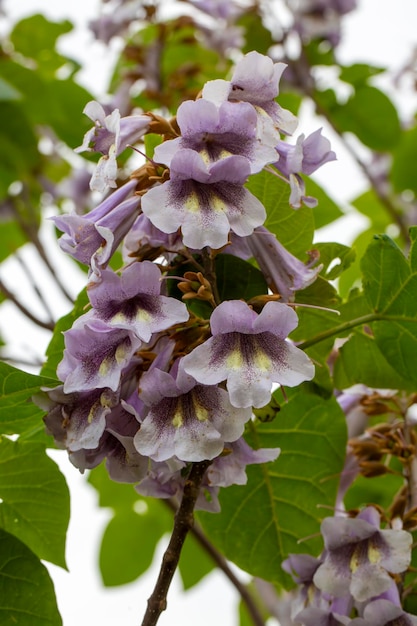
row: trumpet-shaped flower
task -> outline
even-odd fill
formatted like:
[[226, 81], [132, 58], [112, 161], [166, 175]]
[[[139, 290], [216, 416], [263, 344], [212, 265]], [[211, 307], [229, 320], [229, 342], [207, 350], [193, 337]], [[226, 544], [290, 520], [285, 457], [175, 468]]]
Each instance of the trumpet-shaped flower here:
[[150, 408], [133, 442], [138, 451], [156, 461], [164, 461], [174, 456], [183, 461], [191, 462], [214, 458], [222, 452], [225, 441], [234, 441], [242, 435], [245, 422], [250, 420], [251, 410], [238, 410], [231, 405], [226, 391], [214, 385], [200, 385], [189, 375], [185, 373], [180, 360], [177, 372], [166, 373], [155, 368], [141, 379], [140, 387], [142, 400]]
[[64, 351], [64, 356], [57, 369], [58, 376], [64, 383], [63, 389], [65, 393], [84, 391], [100, 388], [108, 387], [114, 391], [118, 390], [122, 371], [129, 363], [135, 352], [140, 346], [142, 342], [130, 331], [123, 329], [113, 329], [99, 320], [94, 320], [80, 328], [74, 328], [64, 333], [66, 347]]
[[355, 518], [325, 518], [322, 523], [321, 530], [324, 538], [326, 553], [324, 561], [317, 570], [314, 576], [314, 584], [323, 591], [338, 597], [346, 595], [347, 588], [356, 601], [362, 602], [380, 594], [390, 588], [392, 580], [388, 573], [400, 573], [406, 570], [410, 562], [412, 538], [411, 534], [402, 530], [379, 530], [380, 515], [375, 508], [367, 507]]
[[81, 320], [90, 319], [97, 317], [113, 328], [119, 328], [133, 331], [139, 339], [145, 342], [149, 341], [153, 333], [164, 330], [172, 325], [186, 321], [189, 316], [187, 308], [183, 303], [173, 298], [160, 295], [161, 285], [161, 272], [156, 265], [148, 261], [136, 262], [127, 267], [120, 276], [110, 270], [103, 270], [101, 283], [92, 283], [88, 291], [93, 310], [85, 315]]
[[201, 383], [212, 385], [226, 380], [231, 402], [235, 407], [262, 407], [270, 400], [272, 383], [276, 382], [282, 385], [295, 386], [306, 380], [310, 380], [314, 375], [314, 366], [306, 354], [286, 340], [287, 335], [297, 326], [298, 320], [296, 313], [286, 305], [275, 302], [268, 302], [258, 316], [244, 301], [227, 301], [222, 303], [214, 310], [210, 321], [212, 337], [183, 358], [185, 371]]
[[286, 250], [273, 234], [264, 227], [260, 226], [249, 236], [245, 240], [260, 268], [269, 286], [274, 293], [279, 293], [283, 301], [290, 301], [294, 299], [296, 290], [302, 290], [314, 282], [323, 266], [311, 267], [312, 263], [304, 264], [298, 259]]
[[166, 233], [172, 233], [181, 227], [184, 244], [197, 250], [207, 246], [219, 249], [227, 243], [230, 229], [240, 236], [248, 235], [265, 220], [266, 214], [265, 209], [259, 200], [242, 186], [250, 173], [250, 165], [247, 159], [241, 156], [230, 156], [208, 165], [198, 153], [190, 149], [179, 149], [171, 160], [171, 179], [163, 184], [148, 191], [142, 198], [142, 211], [156, 227]]
[[363, 618], [356, 618], [349, 622], [349, 626], [417, 626], [417, 617], [407, 613], [399, 606], [385, 599], [378, 599], [367, 604], [363, 612]]
[[213, 103], [203, 99], [195, 101], [187, 101], [181, 104], [177, 113], [177, 121], [181, 131], [181, 137], [161, 143], [155, 150], [154, 159], [169, 166], [178, 149], [185, 148], [196, 150], [207, 164], [232, 155], [238, 155], [246, 157], [250, 163], [252, 173], [259, 172], [266, 164], [276, 162], [277, 154], [274, 141], [269, 145], [257, 139], [257, 115], [255, 109], [249, 103], [241, 102], [224, 102], [218, 107]]
[[257, 112], [259, 124], [262, 131], [261, 136], [272, 136], [271, 126], [275, 127], [275, 133], [280, 131], [286, 134], [292, 134], [298, 125], [297, 118], [290, 112], [279, 106], [275, 100], [279, 92], [279, 82], [282, 74], [286, 67], [286, 63], [273, 63], [272, 59], [253, 50], [245, 55], [236, 65], [231, 81], [225, 81], [219, 79], [207, 82], [203, 90], [203, 98], [218, 103], [227, 100], [248, 102], [254, 106]]
[[64, 233], [59, 240], [59, 244], [62, 250], [69, 254], [82, 263], [90, 266], [98, 276], [101, 269], [107, 265], [112, 255], [138, 216], [140, 208], [140, 197], [132, 194], [136, 186], [136, 180], [131, 180], [111, 194], [93, 210], [84, 216], [74, 214], [58, 216], [52, 218], [56, 226]]
[[97, 165], [94, 173], [90, 182], [90, 189], [102, 192], [109, 186], [116, 187], [117, 167], [116, 157], [126, 148], [128, 144], [133, 143], [142, 137], [149, 128], [150, 117], [146, 115], [136, 115], [121, 118], [120, 113], [118, 109], [113, 110], [111, 114], [107, 115], [99, 103], [93, 101], [86, 104], [83, 112], [94, 121], [95, 125], [85, 134], [82, 145], [75, 150], [76, 152], [91, 151], [99, 152], [103, 154]]

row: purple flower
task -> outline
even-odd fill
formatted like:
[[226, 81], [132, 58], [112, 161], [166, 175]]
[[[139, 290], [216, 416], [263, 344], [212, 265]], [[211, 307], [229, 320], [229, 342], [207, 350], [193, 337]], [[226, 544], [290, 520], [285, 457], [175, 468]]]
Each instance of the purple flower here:
[[65, 233], [59, 240], [59, 244], [62, 250], [84, 264], [90, 265], [96, 278], [100, 275], [100, 270], [106, 266], [125, 235], [133, 224], [138, 215], [140, 208], [140, 197], [132, 194], [136, 186], [136, 180], [131, 180], [110, 195], [93, 210], [85, 216], [80, 216], [75, 214], [58, 216], [51, 218], [59, 229]]
[[181, 104], [177, 113], [177, 121], [181, 131], [181, 137], [160, 144], [155, 150], [154, 160], [165, 164], [169, 166], [178, 149], [185, 148], [196, 150], [207, 164], [232, 155], [240, 155], [245, 157], [251, 162], [251, 173], [259, 172], [266, 164], [274, 162], [276, 158], [275, 142], [268, 145], [259, 141], [257, 137], [257, 113], [251, 104], [242, 102], [234, 103], [226, 101], [217, 106], [213, 103], [203, 99], [195, 101], [187, 101]]
[[210, 81], [206, 84], [203, 90], [203, 98], [219, 104], [224, 100], [249, 102], [257, 109], [259, 123], [262, 128], [262, 135], [271, 136], [271, 126], [275, 127], [275, 137], [278, 130], [287, 134], [292, 134], [297, 126], [297, 120], [292, 113], [280, 107], [275, 101], [279, 91], [279, 80], [286, 67], [284, 63], [273, 63], [272, 59], [257, 52], [253, 51], [244, 56], [236, 65], [231, 81], [218, 80]]
[[321, 135], [322, 127], [312, 133], [306, 139], [304, 134], [299, 136], [295, 145], [292, 145], [284, 141], [280, 141], [276, 148], [280, 157], [279, 161], [274, 165], [287, 177], [292, 173], [301, 173], [310, 175], [327, 162], [336, 160], [336, 153], [330, 149], [330, 141]]
[[142, 211], [156, 227], [166, 233], [172, 233], [181, 227], [184, 245], [196, 249], [200, 249], [206, 246], [218, 249], [227, 243], [230, 229], [240, 236], [250, 235], [254, 228], [262, 224], [266, 216], [264, 206], [248, 191], [243, 186], [250, 172], [250, 165], [247, 159], [241, 156], [230, 156], [208, 166], [198, 153], [189, 149], [179, 149], [171, 161], [171, 180], [148, 191], [142, 198]]
[[205, 480], [209, 485], [219, 487], [226, 487], [234, 484], [243, 485], [247, 484], [246, 465], [265, 463], [276, 460], [280, 453], [280, 448], [264, 448], [253, 450], [241, 436], [239, 439], [231, 443], [226, 443], [224, 453], [216, 458], [206, 471]]
[[310, 380], [314, 375], [314, 367], [307, 355], [286, 340], [287, 335], [297, 326], [298, 320], [296, 313], [286, 305], [275, 302], [268, 302], [258, 316], [245, 302], [233, 300], [221, 303], [214, 311], [210, 321], [212, 337], [183, 358], [185, 371], [201, 383], [212, 385], [226, 380], [231, 402], [235, 407], [262, 407], [270, 400], [272, 383], [276, 382], [282, 385], [295, 386], [306, 380]]
[[363, 614], [363, 618], [356, 618], [349, 622], [349, 626], [417, 626], [417, 617], [408, 613], [404, 612], [402, 608], [385, 599], [379, 599], [369, 603], [365, 608]]
[[78, 152], [89, 151], [101, 152], [103, 156], [98, 163], [94, 174], [90, 182], [90, 189], [102, 192], [109, 186], [116, 187], [117, 167], [116, 157], [126, 148], [127, 144], [134, 143], [146, 133], [149, 127], [150, 119], [148, 115], [138, 115], [121, 118], [118, 109], [113, 110], [111, 114], [106, 116], [104, 109], [99, 103], [92, 101], [86, 105], [83, 112], [95, 122], [95, 126], [85, 134], [82, 145], [74, 150]]
[[325, 542], [326, 554], [324, 561], [315, 574], [314, 583], [323, 591], [338, 597], [345, 595], [348, 588], [355, 600], [362, 602], [380, 594], [390, 588], [392, 580], [388, 573], [399, 573], [405, 571], [410, 564], [412, 536], [408, 532], [401, 530], [379, 530], [380, 515], [375, 508], [367, 507], [355, 519], [338, 517], [330, 517], [323, 520], [321, 529]]
[[123, 258], [126, 263], [131, 262], [133, 257], [139, 260], [147, 259], [153, 260], [163, 256], [168, 262], [174, 258], [176, 254], [184, 249], [184, 245], [181, 236], [178, 232], [172, 234], [168, 234], [155, 227], [145, 214], [139, 215], [134, 224], [124, 239], [122, 250]]
[[311, 267], [314, 262], [306, 265], [286, 250], [280, 243], [275, 236], [264, 227], [260, 226], [249, 236], [245, 240], [265, 278], [269, 287], [273, 292], [281, 295], [283, 301], [287, 302], [294, 299], [296, 291], [304, 289], [315, 281], [323, 266]]
[[225, 441], [234, 441], [242, 435], [245, 423], [251, 418], [251, 410], [238, 410], [230, 404], [227, 392], [214, 385], [200, 385], [189, 375], [185, 373], [180, 360], [177, 372], [169, 373], [156, 369], [141, 378], [140, 389], [141, 400], [150, 408], [134, 440], [136, 448], [141, 454], [146, 455], [156, 461], [164, 461], [174, 456], [183, 461], [191, 462], [214, 458], [222, 452]]
[[244, 10], [233, 2], [229, 2], [225, 3], [224, 0], [190, 0], [191, 4], [205, 13], [216, 19], [235, 20], [242, 12]]
[[305, 184], [300, 174], [310, 175], [327, 162], [335, 160], [336, 156], [335, 152], [330, 149], [330, 142], [320, 134], [323, 129], [319, 129], [305, 138], [304, 134], [299, 136], [295, 145], [290, 144], [280, 140], [276, 148], [280, 158], [274, 165], [281, 173], [289, 179], [291, 189], [291, 193], [289, 203], [294, 208], [298, 208], [303, 204], [312, 207], [316, 206], [317, 202], [315, 199], [305, 195]]
[[44, 419], [47, 430], [54, 438], [59, 447], [64, 447], [73, 452], [83, 449], [95, 449], [98, 445], [106, 425], [106, 417], [119, 400], [118, 394], [107, 388], [92, 389], [84, 392], [64, 393], [62, 385], [52, 389], [42, 389], [47, 395], [47, 401], [38, 399], [39, 406], [48, 410], [47, 414]]
[[114, 391], [118, 389], [122, 371], [129, 363], [134, 354], [142, 342], [130, 331], [122, 329], [114, 329], [97, 320], [78, 328], [74, 328], [64, 333], [66, 347], [62, 361], [58, 364], [57, 373], [60, 379], [64, 382], [64, 393], [85, 391], [100, 388], [108, 387]]
[[330, 607], [325, 609], [311, 606], [298, 613], [294, 618], [296, 624], [301, 624], [304, 626], [346, 626], [353, 623], [349, 617], [337, 614], [330, 609]]
[[184, 478], [182, 474], [187, 464], [174, 457], [165, 461], [159, 462], [148, 459], [148, 467], [146, 475], [136, 487], [136, 491], [142, 495], [165, 499], [181, 495], [184, 482]]
[[120, 276], [110, 270], [103, 270], [101, 276], [101, 282], [91, 284], [88, 293], [93, 310], [78, 320], [98, 318], [105, 322], [109, 327], [130, 330], [135, 333], [138, 338], [145, 342], [149, 341], [152, 334], [166, 329], [175, 324], [186, 321], [189, 316], [187, 308], [183, 303], [173, 298], [160, 295], [161, 285], [161, 272], [156, 265], [148, 261], [136, 262], [127, 267]]

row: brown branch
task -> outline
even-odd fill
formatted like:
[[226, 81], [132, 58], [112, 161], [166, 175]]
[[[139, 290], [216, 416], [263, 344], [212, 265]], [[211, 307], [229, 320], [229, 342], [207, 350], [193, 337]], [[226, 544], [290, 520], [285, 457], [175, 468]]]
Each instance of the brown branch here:
[[46, 322], [38, 318], [18, 300], [16, 296], [7, 288], [0, 279], [0, 291], [29, 319], [37, 325], [48, 330], [53, 331], [55, 326], [53, 322]]
[[59, 289], [68, 301], [73, 304], [74, 300], [64, 284], [59, 277], [54, 267], [46, 253], [44, 246], [39, 238], [37, 225], [35, 221], [25, 220], [19, 210], [17, 198], [13, 204], [14, 214], [19, 227], [36, 249], [40, 257], [54, 279]]
[[142, 626], [156, 626], [160, 615], [166, 608], [167, 604], [167, 595], [170, 585], [178, 564], [182, 547], [188, 533], [193, 526], [194, 520], [194, 507], [199, 494], [200, 487], [205, 471], [212, 461], [201, 461], [192, 465], [188, 478], [185, 482], [183, 495], [181, 503], [175, 516], [173, 531], [167, 548], [164, 554], [159, 575], [152, 594], [149, 598], [147, 609], [142, 622]]
[[323, 116], [337, 134], [344, 146], [356, 163], [370, 184], [377, 197], [390, 217], [397, 226], [405, 243], [408, 244], [410, 239], [407, 225], [404, 220], [399, 207], [395, 203], [390, 195], [383, 190], [365, 163], [346, 139], [343, 129], [340, 128], [329, 111], [319, 102], [316, 93], [316, 86], [315, 82], [308, 59], [302, 46], [301, 48], [302, 52], [298, 61], [294, 61], [291, 66], [298, 83], [299, 88], [311, 99], [315, 106], [318, 114]]
[[22, 257], [18, 249], [15, 254], [16, 261], [18, 262], [26, 276], [32, 288], [36, 294], [45, 311], [48, 316], [50, 322], [54, 324], [54, 316], [52, 311], [48, 303], [40, 290], [38, 286], [35, 278], [30, 268], [26, 263]]
[[[253, 622], [254, 626], [265, 626], [265, 623], [253, 598], [247, 587], [239, 580], [231, 569], [227, 561], [224, 557], [214, 546], [209, 540], [202, 529], [198, 524], [194, 524], [190, 532], [219, 568], [231, 582], [238, 592], [250, 615]], [[175, 512], [178, 510], [174, 500], [165, 500], [164, 502], [169, 508]]]

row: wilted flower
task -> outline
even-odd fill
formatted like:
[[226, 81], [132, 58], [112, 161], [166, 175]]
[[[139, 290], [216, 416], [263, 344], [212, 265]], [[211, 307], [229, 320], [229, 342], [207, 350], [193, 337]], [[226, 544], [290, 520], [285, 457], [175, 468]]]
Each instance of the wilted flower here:
[[117, 167], [116, 157], [130, 144], [135, 142], [145, 134], [149, 127], [150, 117], [146, 115], [135, 115], [122, 118], [118, 109], [113, 110], [111, 114], [107, 115], [99, 103], [92, 101], [86, 105], [83, 112], [95, 122], [95, 126], [85, 134], [82, 145], [74, 150], [78, 152], [91, 151], [103, 153], [103, 157], [99, 161], [90, 183], [90, 189], [102, 192], [109, 186], [116, 187]]

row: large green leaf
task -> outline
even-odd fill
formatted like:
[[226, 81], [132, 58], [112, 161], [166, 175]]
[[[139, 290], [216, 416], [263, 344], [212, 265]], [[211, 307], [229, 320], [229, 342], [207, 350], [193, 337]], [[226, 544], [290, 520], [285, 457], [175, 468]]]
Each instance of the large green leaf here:
[[287, 183], [271, 173], [265, 170], [255, 175], [250, 177], [246, 185], [249, 190], [259, 199], [266, 208], [267, 214], [265, 225], [291, 253], [303, 260], [306, 260], [306, 253], [312, 246], [314, 230], [314, 219], [312, 210], [307, 207], [303, 207], [297, 210], [290, 208], [289, 203], [290, 188]]
[[41, 74], [52, 74], [59, 68], [66, 63], [68, 59], [59, 54], [55, 48], [57, 38], [63, 34], [67, 33], [73, 29], [72, 24], [67, 20], [60, 22], [50, 22], [42, 14], [36, 14], [23, 19], [15, 25], [10, 37], [16, 51], [26, 57], [37, 61], [38, 65], [37, 71]]
[[344, 215], [344, 214], [338, 205], [318, 183], [311, 178], [306, 177], [305, 181], [307, 194], [317, 199], [318, 205], [313, 210], [314, 221], [316, 230], [322, 227], [331, 223]]
[[[9, 220], [11, 221], [5, 221], [1, 223], [0, 234], [0, 262], [1, 262], [16, 251], [20, 247], [27, 242], [27, 238], [21, 229], [15, 221]], [[2, 186], [5, 181], [1, 174], [1, 167], [0, 169], [0, 179], [3, 179], [0, 183], [0, 191]], [[5, 187], [2, 190], [4, 194], [8, 191]]]
[[31, 401], [32, 396], [39, 392], [40, 386], [55, 387], [59, 382], [54, 379], [34, 375], [24, 372], [5, 363], [0, 363], [0, 434], [19, 434], [26, 438], [44, 430], [42, 419], [44, 412]]
[[400, 141], [393, 154], [393, 163], [390, 172], [390, 177], [396, 191], [400, 193], [405, 190], [411, 190], [417, 195], [417, 179], [415, 169], [415, 164], [417, 160], [417, 126], [405, 131], [402, 136]]
[[171, 516], [165, 515], [160, 502], [148, 499], [145, 505], [145, 500], [140, 500], [144, 505], [143, 509], [137, 512], [132, 509], [119, 510], [109, 522], [104, 532], [101, 543], [99, 564], [103, 582], [107, 586], [114, 586], [126, 584], [141, 576], [151, 565], [156, 547], [163, 535], [172, 529]]
[[65, 568], [65, 545], [66, 533], [69, 520], [69, 492], [64, 478], [56, 465], [45, 453], [45, 449], [41, 444], [17, 441], [13, 442], [4, 437], [0, 441], [0, 527], [18, 537], [39, 557], [61, 566]]
[[[164, 502], [140, 496], [132, 486], [111, 481], [103, 465], [90, 472], [89, 481], [98, 492], [100, 506], [111, 508], [114, 513], [104, 532], [100, 550], [100, 570], [104, 584], [108, 586], [120, 585], [134, 580], [143, 574], [151, 565], [156, 547], [163, 535], [171, 532], [173, 525], [173, 514]], [[185, 590], [198, 583], [200, 579], [213, 569], [214, 563], [191, 534], [183, 547], [179, 564], [179, 570]]]
[[[372, 309], [381, 319], [373, 322], [372, 327], [376, 342], [386, 361], [404, 378], [409, 381], [417, 382], [416, 356], [417, 352], [417, 268], [412, 269], [401, 251], [389, 237], [382, 235], [374, 238], [363, 257], [361, 265], [364, 278], [364, 292]], [[414, 258], [413, 250], [410, 258]], [[413, 249], [417, 245], [414, 241]]]
[[189, 533], [182, 549], [179, 564], [179, 572], [182, 580], [183, 586], [185, 590], [189, 589], [198, 583], [209, 573], [213, 570], [215, 564], [211, 557], [204, 550], [193, 534]]
[[0, 529], [0, 623], [4, 626], [62, 626], [62, 620], [57, 607], [53, 584], [45, 567], [33, 553], [25, 545], [12, 535]]
[[41, 372], [42, 375], [51, 377], [56, 376], [56, 370], [58, 363], [62, 360], [64, 348], [64, 339], [63, 332], [71, 328], [76, 319], [85, 312], [85, 307], [89, 302], [86, 289], [81, 291], [76, 300], [73, 310], [58, 320], [55, 326], [51, 340], [47, 348], [46, 353], [47, 360], [43, 366]]
[[367, 85], [360, 85], [346, 102], [342, 105], [335, 106], [329, 113], [341, 132], [352, 132], [367, 146], [374, 150], [383, 151], [394, 149], [399, 140], [402, 133], [397, 111], [388, 96], [375, 87]]
[[228, 254], [221, 254], [216, 257], [215, 265], [219, 295], [221, 300], [242, 299], [248, 300], [253, 297], [268, 293], [268, 289], [267, 284], [263, 275], [259, 270], [249, 263], [235, 256]]
[[247, 469], [248, 486], [234, 486], [222, 491], [220, 497], [222, 512], [218, 515], [199, 513], [199, 518], [209, 536], [226, 557], [253, 575], [290, 586], [291, 581], [281, 568], [281, 563], [290, 553], [309, 551], [316, 554], [322, 549], [321, 539], [316, 537], [299, 545], [298, 540], [307, 538], [318, 533], [322, 518], [326, 516], [326, 511], [319, 506], [334, 506], [339, 476], [343, 466], [346, 441], [346, 425], [344, 415], [334, 399], [325, 400], [309, 394], [297, 393], [285, 404], [273, 422], [259, 425], [248, 441], [255, 447], [281, 447], [281, 456], [274, 462], [259, 466], [252, 466]]
[[385, 359], [373, 337], [360, 331], [352, 334], [351, 338], [339, 350], [339, 354], [334, 366], [334, 384], [339, 389], [345, 389], [357, 384], [367, 385], [371, 388], [413, 390], [413, 383], [405, 379], [396, 371], [395, 366], [391, 366]]

